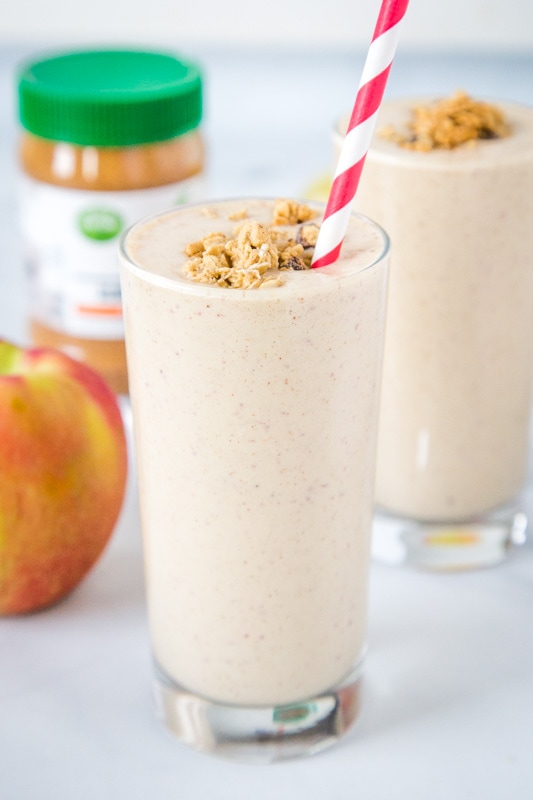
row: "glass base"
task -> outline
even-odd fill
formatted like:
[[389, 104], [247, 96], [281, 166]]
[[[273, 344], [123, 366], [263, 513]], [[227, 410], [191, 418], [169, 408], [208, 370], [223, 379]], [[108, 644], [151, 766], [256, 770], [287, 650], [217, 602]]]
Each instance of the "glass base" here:
[[155, 704], [158, 717], [181, 742], [197, 750], [242, 762], [264, 764], [313, 754], [331, 746], [351, 727], [359, 715], [362, 671], [362, 660], [342, 683], [319, 695], [291, 704], [276, 706], [235, 706], [212, 701], [195, 695], [176, 684], [156, 668], [154, 687]]
[[526, 540], [527, 516], [514, 506], [500, 509], [489, 514], [463, 522], [422, 522], [396, 516], [380, 510], [375, 513], [372, 536], [372, 559], [391, 565], [408, 565], [423, 569], [438, 571], [467, 570], [495, 565], [506, 559], [513, 548], [523, 545]]

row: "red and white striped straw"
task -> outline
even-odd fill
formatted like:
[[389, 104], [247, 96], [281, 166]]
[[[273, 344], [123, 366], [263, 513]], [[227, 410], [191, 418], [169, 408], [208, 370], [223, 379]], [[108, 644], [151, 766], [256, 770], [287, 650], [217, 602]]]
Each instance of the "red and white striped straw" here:
[[409, 0], [383, 0], [371, 43], [365, 62], [354, 106], [340, 154], [323, 221], [319, 233], [312, 264], [314, 268], [322, 267], [334, 262], [339, 256], [351, 212], [351, 208], [370, 143], [379, 109], [398, 42], [401, 23], [406, 12]]

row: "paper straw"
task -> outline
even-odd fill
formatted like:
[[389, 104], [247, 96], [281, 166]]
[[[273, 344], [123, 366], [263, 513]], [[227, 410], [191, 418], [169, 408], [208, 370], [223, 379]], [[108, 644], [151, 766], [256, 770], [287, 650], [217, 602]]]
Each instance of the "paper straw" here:
[[409, 0], [383, 0], [365, 63], [352, 113], [340, 154], [311, 266], [315, 268], [322, 267], [334, 262], [338, 258], [347, 228], [352, 204], [369, 147], [377, 116], [398, 42], [401, 23], [406, 12]]

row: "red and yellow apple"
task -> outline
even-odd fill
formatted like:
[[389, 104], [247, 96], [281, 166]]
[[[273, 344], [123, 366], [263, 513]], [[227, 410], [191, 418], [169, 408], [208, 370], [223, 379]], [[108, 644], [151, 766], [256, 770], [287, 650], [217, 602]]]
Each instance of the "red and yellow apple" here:
[[32, 611], [53, 604], [76, 587], [99, 557], [112, 533], [122, 506], [127, 476], [127, 445], [121, 414], [116, 397], [101, 377], [90, 368], [57, 350], [44, 348], [22, 349], [0, 340], [0, 614], [14, 614]]

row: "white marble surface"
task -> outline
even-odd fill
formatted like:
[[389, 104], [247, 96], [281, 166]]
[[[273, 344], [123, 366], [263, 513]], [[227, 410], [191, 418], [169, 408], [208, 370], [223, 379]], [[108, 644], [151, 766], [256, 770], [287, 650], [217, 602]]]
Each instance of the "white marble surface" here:
[[[150, 663], [144, 603], [138, 510], [132, 473], [123, 514], [108, 550], [78, 590], [53, 609], [26, 617], [0, 619], [0, 800], [151, 800], [216, 798], [222, 800], [304, 799], [425, 800], [529, 800], [533, 795], [533, 552], [531, 541], [502, 566], [478, 572], [442, 576], [372, 565], [368, 659], [362, 715], [354, 731], [337, 747], [313, 758], [268, 767], [242, 766], [191, 752], [176, 742], [155, 720], [150, 699]], [[363, 58], [345, 53], [225, 53], [223, 49], [198, 54], [208, 72], [206, 130], [210, 148], [211, 194], [225, 196], [238, 193], [301, 194], [316, 175], [329, 167], [329, 130], [333, 118], [351, 106]], [[533, 56], [413, 56], [400, 50], [388, 86], [388, 94], [447, 92], [460, 86], [476, 93], [533, 103]], [[16, 223], [13, 70], [21, 58], [39, 48], [9, 48], [0, 52], [0, 336], [25, 341], [24, 296]]]

